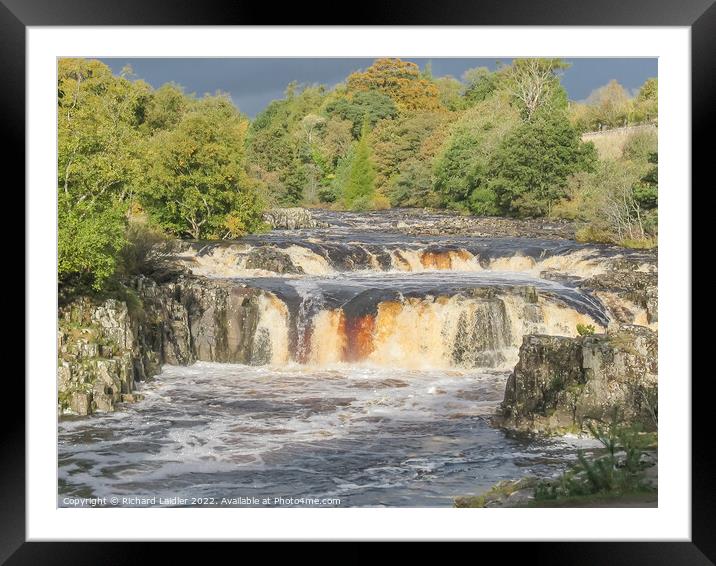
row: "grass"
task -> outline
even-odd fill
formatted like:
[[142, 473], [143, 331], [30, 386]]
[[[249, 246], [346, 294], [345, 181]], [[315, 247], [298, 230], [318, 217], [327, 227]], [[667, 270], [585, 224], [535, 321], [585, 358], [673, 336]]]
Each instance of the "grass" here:
[[611, 493], [600, 493], [588, 495], [583, 495], [565, 496], [554, 499], [535, 499], [528, 502], [525, 506], [530, 508], [577, 507], [607, 507], [612, 506], [616, 507], [625, 506], [646, 507], [648, 503], [656, 503], [657, 499], [657, 490], [641, 490], [639, 491], [625, 492], [617, 494]]
[[652, 249], [658, 246], [658, 241], [656, 237], [645, 237], [647, 238], [632, 239], [626, 238], [618, 241], [617, 245], [628, 248], [635, 249]]
[[624, 238], [620, 239], [614, 234], [607, 230], [588, 225], [577, 230], [575, 234], [575, 241], [582, 243], [595, 243], [608, 244], [620, 246], [625, 248], [646, 250], [655, 248], [658, 244], [658, 239], [654, 236], [650, 236], [642, 238]]

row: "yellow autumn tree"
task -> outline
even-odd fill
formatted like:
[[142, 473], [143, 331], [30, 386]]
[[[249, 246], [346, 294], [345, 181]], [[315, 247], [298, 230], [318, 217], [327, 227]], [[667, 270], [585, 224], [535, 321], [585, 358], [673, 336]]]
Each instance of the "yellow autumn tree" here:
[[373, 90], [381, 92], [389, 96], [400, 111], [431, 110], [441, 109], [438, 86], [433, 82], [423, 77], [417, 64], [396, 58], [383, 58], [377, 60], [364, 71], [355, 72], [347, 78], [347, 90], [349, 94]]

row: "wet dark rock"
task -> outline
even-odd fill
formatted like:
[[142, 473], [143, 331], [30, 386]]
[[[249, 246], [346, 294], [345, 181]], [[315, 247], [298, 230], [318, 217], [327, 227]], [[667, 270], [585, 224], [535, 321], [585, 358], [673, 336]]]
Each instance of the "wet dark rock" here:
[[261, 247], [252, 249], [248, 255], [244, 266], [249, 269], [260, 269], [277, 273], [278, 274], [303, 274], [304, 270], [299, 266], [294, 265], [290, 257], [285, 252], [273, 247]]
[[574, 338], [540, 335], [525, 336], [519, 354], [519, 361], [507, 382], [504, 399], [496, 419], [497, 423], [507, 428], [536, 432], [562, 432], [582, 429], [586, 419], [611, 420], [615, 414], [624, 423], [639, 423], [647, 430], [655, 430], [657, 414], [657, 334], [645, 326], [621, 325], [611, 328], [607, 333]]
[[646, 323], [651, 324], [658, 321], [658, 276], [656, 271], [643, 272], [628, 268], [624, 269], [616, 269], [615, 265], [611, 270], [582, 281], [579, 285], [581, 289], [599, 296], [608, 305], [618, 322], [629, 323], [633, 322], [635, 309], [643, 309], [646, 313]]

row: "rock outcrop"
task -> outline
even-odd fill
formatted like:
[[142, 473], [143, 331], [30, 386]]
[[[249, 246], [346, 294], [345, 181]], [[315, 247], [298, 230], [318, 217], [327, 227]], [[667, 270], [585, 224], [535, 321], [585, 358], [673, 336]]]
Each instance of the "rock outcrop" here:
[[637, 324], [656, 328], [658, 321], [658, 276], [656, 271], [619, 270], [613, 269], [580, 282], [580, 288], [600, 298], [607, 306], [617, 322], [629, 324]]
[[248, 254], [244, 266], [247, 269], [259, 269], [280, 274], [303, 274], [304, 270], [300, 266], [296, 266], [288, 254], [275, 247], [261, 247], [252, 249]]
[[263, 220], [267, 223], [274, 229], [304, 229], [326, 227], [327, 223], [319, 221], [313, 218], [310, 210], [299, 207], [294, 207], [290, 208], [277, 208], [266, 211], [263, 215]]
[[256, 352], [253, 342], [258, 318], [258, 298], [260, 291], [224, 281], [182, 276], [175, 280], [160, 284], [149, 278], [137, 278], [132, 289], [128, 289], [128, 300], [107, 299], [101, 302], [94, 302], [85, 297], [76, 300], [60, 309], [58, 331], [58, 410], [62, 413], [86, 414], [113, 411], [117, 403], [135, 401], [138, 397], [134, 392], [135, 382], [147, 379], [160, 372], [161, 364], [186, 365], [198, 360], [231, 363], [251, 363]]
[[505, 397], [496, 420], [500, 426], [523, 431], [551, 433], [582, 429], [585, 420], [591, 418], [609, 421], [615, 414], [626, 423], [639, 423], [647, 430], [656, 430], [657, 408], [657, 334], [644, 326], [620, 325], [612, 328], [606, 333], [573, 338], [542, 335], [525, 335], [519, 354], [519, 360], [506, 385]]
[[60, 310], [58, 330], [58, 402], [60, 411], [87, 414], [97, 411], [111, 411], [118, 402], [132, 399], [135, 379], [142, 379], [157, 373], [159, 365], [155, 356], [145, 354], [141, 346], [138, 318], [131, 315], [127, 303], [110, 298], [98, 305], [86, 298], [81, 298]]

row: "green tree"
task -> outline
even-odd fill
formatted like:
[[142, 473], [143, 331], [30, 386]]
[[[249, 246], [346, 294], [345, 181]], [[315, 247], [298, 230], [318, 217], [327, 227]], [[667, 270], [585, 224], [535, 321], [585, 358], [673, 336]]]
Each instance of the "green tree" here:
[[186, 113], [174, 130], [159, 132], [153, 137], [149, 146], [147, 176], [142, 195], [143, 204], [154, 221], [171, 233], [196, 239], [229, 237], [257, 229], [260, 225], [261, 203], [252, 184], [244, 172], [244, 143], [249, 122], [241, 116], [225, 95], [203, 98], [190, 112]]
[[[372, 151], [372, 158], [376, 171], [376, 190], [380, 193], [388, 195], [392, 202], [397, 198], [389, 194], [392, 189], [391, 181], [403, 172], [405, 164], [411, 160], [418, 159], [429, 166], [439, 148], [439, 143], [431, 145], [434, 137], [439, 136], [450, 115], [444, 112], [426, 112], [409, 113], [392, 120], [386, 120], [379, 123], [371, 133], [370, 140]], [[396, 202], [403, 200], [401, 196]]]
[[495, 96], [477, 104], [465, 112], [453, 126], [450, 134], [435, 161], [434, 170], [434, 187], [444, 206], [466, 210], [483, 215], [494, 215], [500, 212], [497, 201], [497, 196], [491, 185], [493, 175], [492, 168], [492, 158], [502, 141], [520, 122], [519, 112], [510, 105], [506, 97]]
[[279, 204], [286, 205], [295, 205], [301, 202], [303, 198], [304, 186], [307, 180], [307, 176], [303, 164], [300, 160], [296, 159], [286, 171], [282, 180], [285, 187], [285, 192], [279, 198]]
[[360, 137], [363, 125], [366, 123], [371, 127], [375, 126], [380, 120], [397, 117], [397, 109], [390, 96], [374, 90], [357, 92], [350, 98], [339, 98], [326, 105], [326, 111], [329, 115], [352, 122], [352, 132], [355, 139]]
[[351, 209], [364, 210], [372, 207], [375, 194], [375, 173], [371, 158], [370, 148], [368, 142], [368, 127], [364, 125], [362, 134], [357, 144], [348, 168], [348, 172], [346, 182], [343, 188], [343, 199], [346, 206]]
[[432, 189], [431, 165], [429, 161], [412, 158], [401, 164], [400, 173], [390, 180], [388, 191], [391, 206], [423, 206], [434, 207], [439, 206], [440, 202]]
[[114, 76], [107, 66], [98, 61], [79, 59], [59, 59], [58, 65], [58, 276], [61, 284], [100, 289], [115, 271], [117, 251], [124, 245], [125, 210], [136, 188], [141, 182], [142, 139], [139, 130], [144, 118], [146, 103], [150, 93], [149, 86], [140, 81], [130, 82], [131, 69], [125, 69], [120, 77]]
[[176, 126], [194, 101], [185, 95], [181, 86], [173, 83], [167, 83], [152, 92], [147, 101], [145, 111], [144, 126], [151, 133], [157, 130], [170, 130]]
[[658, 205], [658, 154], [654, 152], [649, 155], [648, 161], [651, 166], [635, 185], [634, 190], [634, 197], [640, 208], [646, 211], [656, 209]]
[[478, 67], [466, 70], [462, 75], [463, 89], [463, 96], [468, 105], [473, 105], [483, 101], [493, 94], [498, 87], [499, 80], [498, 73], [492, 72], [486, 67]]
[[658, 117], [658, 81], [655, 77], [646, 80], [640, 89], [633, 103], [633, 108], [632, 121], [639, 122], [655, 121]]
[[58, 196], [58, 279], [61, 286], [78, 289], [91, 288], [99, 291], [114, 273], [117, 266], [117, 254], [126, 244], [125, 229], [126, 225], [125, 206], [115, 198], [108, 203], [97, 204], [89, 201], [75, 202], [69, 194], [61, 191]]
[[501, 209], [507, 213], [522, 216], [534, 216], [549, 215], [554, 204], [565, 196], [568, 176], [579, 171], [591, 169], [596, 159], [596, 153], [592, 144], [582, 143], [577, 132], [570, 124], [564, 112], [554, 113], [540, 112], [532, 121], [523, 123], [502, 140], [493, 157], [491, 171], [494, 177], [490, 185], [494, 191]]
[[455, 111], [462, 109], [463, 105], [462, 90], [463, 92], [463, 84], [452, 76], [445, 76], [434, 79], [434, 81], [438, 88], [438, 94], [441, 105], [448, 110]]
[[328, 125], [320, 111], [327, 98], [324, 86], [304, 87], [293, 82], [286, 90], [286, 98], [272, 102], [252, 121], [247, 138], [247, 160], [252, 176], [259, 184], [271, 179], [270, 186], [266, 184], [269, 194], [267, 198], [277, 204], [295, 202], [296, 195], [303, 193], [304, 187], [297, 187], [296, 183], [300, 181], [303, 168], [312, 163], [317, 150], [320, 150], [320, 141]]

